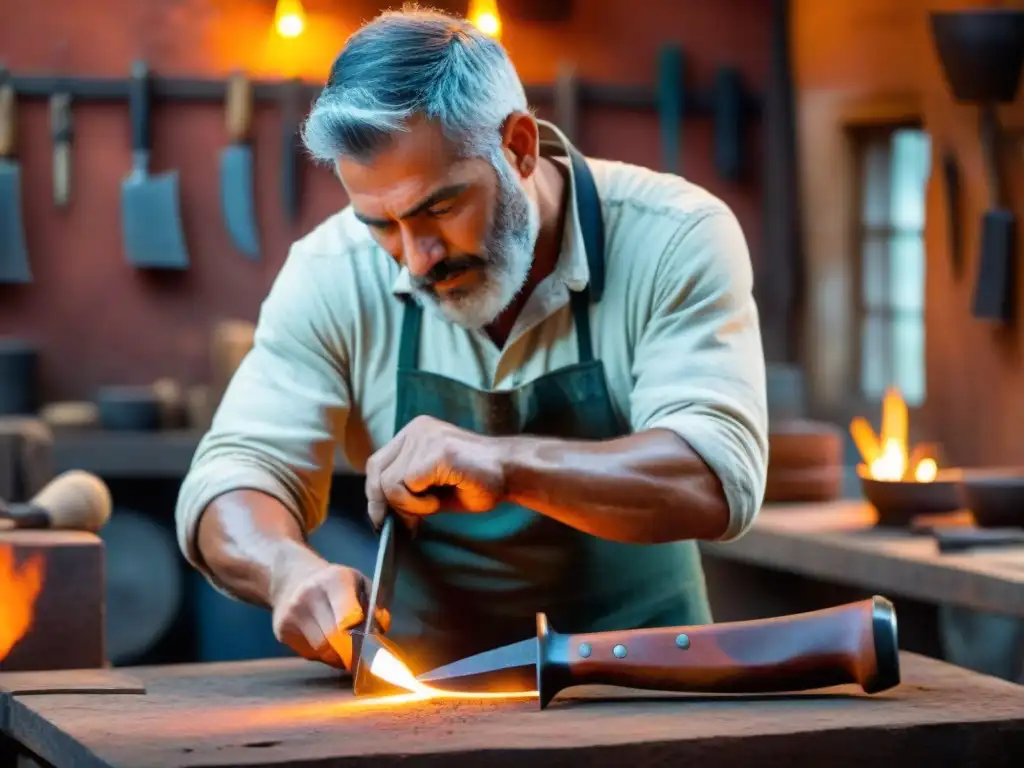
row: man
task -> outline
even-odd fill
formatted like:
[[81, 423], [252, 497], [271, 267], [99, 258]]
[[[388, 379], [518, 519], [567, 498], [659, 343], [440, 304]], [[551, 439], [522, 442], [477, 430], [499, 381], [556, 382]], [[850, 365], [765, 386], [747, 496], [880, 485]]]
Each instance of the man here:
[[531, 115], [517, 73], [502, 47], [463, 21], [433, 12], [408, 10], [380, 15], [349, 39], [303, 129], [309, 153], [335, 168], [351, 204], [294, 245], [261, 310], [253, 348], [234, 376], [181, 490], [176, 514], [180, 544], [189, 561], [230, 596], [270, 608], [277, 637], [305, 657], [340, 666], [352, 664], [348, 629], [361, 624], [376, 538], [351, 532], [346, 562], [329, 563], [305, 545], [306, 535], [324, 519], [336, 443], [365, 475], [369, 516], [378, 526], [388, 510], [419, 525], [402, 553], [388, 631], [418, 670], [531, 635], [536, 611], [546, 611], [556, 629], [570, 633], [711, 621], [696, 540], [732, 540], [750, 525], [763, 497], [767, 452], [764, 364], [747, 247], [738, 223], [723, 202], [680, 178], [620, 163], [583, 159], [557, 129]]

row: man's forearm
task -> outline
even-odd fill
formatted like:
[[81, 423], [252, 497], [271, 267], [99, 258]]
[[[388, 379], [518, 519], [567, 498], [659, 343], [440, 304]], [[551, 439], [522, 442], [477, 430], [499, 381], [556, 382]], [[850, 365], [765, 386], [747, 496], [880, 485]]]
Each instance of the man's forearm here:
[[715, 539], [723, 535], [728, 527], [729, 507], [720, 481], [708, 466], [679, 436], [669, 430], [655, 429], [607, 441], [583, 441], [523, 436], [498, 439], [507, 441], [505, 474], [507, 499], [590, 534], [607, 539], [635, 543], [659, 543], [684, 539]]
[[200, 518], [197, 543], [200, 554], [206, 566], [225, 589], [243, 600], [267, 607], [272, 607], [278, 585], [274, 574], [286, 573], [303, 564], [315, 565], [323, 561], [304, 541], [300, 527], [295, 518], [280, 501], [260, 491], [242, 490], [224, 494], [211, 503]]

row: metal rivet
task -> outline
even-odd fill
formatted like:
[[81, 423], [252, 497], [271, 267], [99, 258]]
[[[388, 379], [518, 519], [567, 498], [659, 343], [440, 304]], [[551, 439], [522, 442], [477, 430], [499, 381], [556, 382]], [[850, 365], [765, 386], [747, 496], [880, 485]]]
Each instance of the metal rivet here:
[[620, 644], [613, 647], [613, 655], [617, 658], [625, 658], [627, 654], [627, 648], [623, 645]]
[[675, 640], [676, 645], [681, 649], [688, 649], [690, 646], [690, 640], [686, 634], [679, 634]]
[[590, 657], [592, 650], [590, 643], [582, 643], [579, 647], [579, 656], [582, 658], [586, 658]]

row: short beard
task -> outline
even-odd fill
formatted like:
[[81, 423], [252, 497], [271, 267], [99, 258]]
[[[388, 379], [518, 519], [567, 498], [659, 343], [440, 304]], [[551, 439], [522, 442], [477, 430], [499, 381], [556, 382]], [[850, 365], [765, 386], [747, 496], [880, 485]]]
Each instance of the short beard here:
[[483, 276], [483, 283], [471, 290], [440, 299], [429, 284], [413, 284], [413, 292], [423, 299], [424, 304], [437, 310], [450, 322], [471, 330], [480, 329], [494, 322], [522, 291], [529, 274], [539, 230], [539, 213], [516, 178], [514, 172], [504, 154], [497, 151], [491, 160], [498, 177], [498, 193], [494, 216], [481, 257]]

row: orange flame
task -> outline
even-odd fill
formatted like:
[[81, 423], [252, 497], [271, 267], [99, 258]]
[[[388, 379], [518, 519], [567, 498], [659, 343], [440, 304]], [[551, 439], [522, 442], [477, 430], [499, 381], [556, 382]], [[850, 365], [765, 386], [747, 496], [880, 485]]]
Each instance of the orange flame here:
[[871, 478], [884, 481], [897, 481], [912, 480], [918, 482], [932, 482], [937, 478], [938, 470], [936, 459], [928, 455], [925, 446], [916, 446], [912, 452], [908, 447], [908, 417], [906, 403], [896, 389], [890, 388], [884, 395], [881, 436], [876, 436], [870, 424], [862, 417], [854, 418], [850, 425], [851, 435], [864, 462], [861, 468]]
[[32, 624], [34, 605], [44, 582], [44, 559], [38, 554], [29, 558], [18, 568], [15, 561], [14, 549], [10, 546], [0, 546], [0, 660], [1, 662], [28, 631]]
[[408, 690], [410, 694], [397, 694], [392, 697], [384, 697], [410, 701], [436, 699], [493, 699], [536, 698], [538, 691], [506, 692], [463, 692], [438, 690], [418, 681], [408, 667], [397, 657], [382, 647], [377, 652], [370, 667], [370, 672], [375, 676], [395, 686]]

